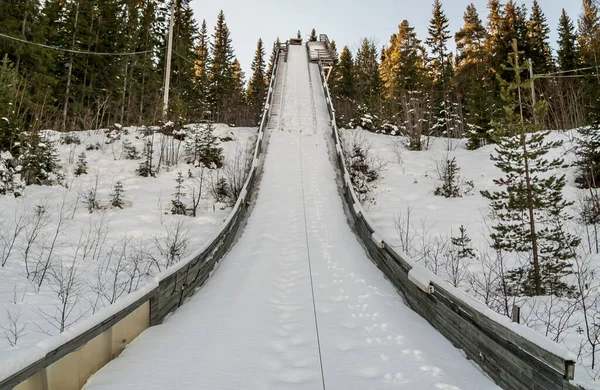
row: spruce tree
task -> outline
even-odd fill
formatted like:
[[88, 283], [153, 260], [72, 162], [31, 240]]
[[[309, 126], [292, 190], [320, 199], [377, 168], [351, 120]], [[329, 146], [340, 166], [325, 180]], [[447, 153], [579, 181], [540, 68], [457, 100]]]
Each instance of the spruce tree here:
[[206, 21], [203, 19], [199, 34], [198, 43], [196, 49], [195, 74], [196, 88], [200, 101], [200, 108], [201, 114], [200, 119], [206, 119], [210, 117], [209, 94], [210, 77], [209, 74], [210, 56], [209, 49], [209, 39]]
[[235, 86], [233, 69], [234, 54], [229, 29], [225, 21], [225, 16], [222, 10], [219, 14], [212, 38], [211, 47], [210, 81], [209, 96], [213, 111], [213, 121], [221, 121], [228, 119], [225, 112], [229, 107], [229, 95]]
[[567, 14], [564, 8], [561, 14], [558, 29], [559, 38], [558, 41], [558, 65], [562, 71], [577, 69], [579, 65], [579, 55], [577, 45], [577, 33], [573, 22]]
[[259, 120], [267, 88], [265, 73], [265, 63], [264, 59], [265, 53], [262, 39], [259, 39], [257, 45], [254, 58], [252, 64], [251, 63], [252, 76], [248, 85], [247, 94], [247, 100], [251, 107], [252, 112], [257, 120]]
[[451, 37], [449, 27], [449, 21], [442, 8], [442, 4], [440, 0], [434, 0], [433, 13], [428, 29], [429, 35], [425, 42], [429, 49], [430, 55], [427, 66], [432, 83], [433, 92], [432, 99], [432, 105], [434, 108], [433, 130], [435, 134], [447, 134], [450, 126], [449, 115], [449, 111], [451, 104], [449, 97], [450, 80], [452, 75], [452, 57], [447, 48], [448, 41]]
[[379, 71], [378, 52], [374, 41], [364, 38], [356, 56], [354, 67], [355, 72], [357, 105], [364, 105], [370, 113], [375, 112], [379, 106], [379, 102], [381, 87], [381, 81]]
[[87, 169], [88, 167], [85, 153], [82, 152], [78, 157], [77, 165], [74, 174], [76, 175], [74, 176], [79, 176], [83, 174], [88, 174]]
[[485, 45], [487, 33], [475, 7], [472, 3], [467, 8], [463, 16], [464, 26], [456, 33], [455, 38], [458, 54], [454, 79], [460, 99], [466, 103], [467, 111], [466, 115], [467, 123], [467, 130], [466, 135], [469, 140], [467, 145], [469, 149], [475, 149], [491, 142], [489, 135], [490, 125], [492, 114], [493, 98], [492, 91], [493, 85], [490, 81], [489, 65]]
[[332, 92], [336, 97], [338, 99], [343, 99], [352, 100], [355, 98], [356, 90], [356, 84], [354, 66], [354, 62], [352, 54], [347, 46], [344, 46], [341, 53], [338, 65], [336, 66], [334, 76], [335, 77], [334, 86]]
[[575, 153], [577, 157], [576, 163], [577, 171], [575, 181], [580, 188], [596, 188], [600, 187], [600, 125], [594, 125], [588, 126], [578, 130], [579, 136], [576, 143]]
[[201, 113], [202, 108], [197, 106], [201, 101], [199, 91], [195, 82], [195, 78], [196, 72], [194, 60], [197, 52], [196, 43], [199, 32], [190, 4], [190, 0], [174, 0], [176, 3], [174, 16], [173, 49], [174, 53], [171, 65], [170, 117], [178, 120], [182, 119], [187, 120], [198, 120], [202, 114], [198, 115], [199, 110]]
[[58, 152], [54, 143], [47, 139], [42, 138], [37, 130], [27, 133], [22, 133], [20, 150], [19, 163], [21, 166], [21, 176], [27, 185], [53, 185], [59, 183], [62, 178], [59, 161]]
[[172, 205], [171, 210], [172, 215], [186, 215], [186, 207], [183, 202], [183, 198], [187, 195], [184, 190], [184, 186], [185, 178], [180, 170], [177, 177], [175, 181], [176, 181], [175, 193], [173, 194], [174, 198], [171, 202]]
[[456, 254], [457, 258], [464, 260], [468, 260], [475, 259], [476, 255], [475, 251], [471, 246], [472, 239], [468, 235], [466, 228], [462, 224], [459, 228], [460, 235], [456, 237], [451, 237], [451, 242], [453, 250]]
[[446, 159], [439, 168], [439, 172], [441, 183], [441, 185], [435, 188], [434, 195], [438, 196], [442, 196], [446, 198], [456, 198], [462, 196], [460, 185], [460, 168], [457, 163], [455, 156], [451, 159]]
[[534, 71], [537, 74], [545, 74], [550, 72], [553, 67], [553, 63], [552, 52], [549, 43], [549, 39], [550, 29], [547, 23], [547, 20], [537, 0], [533, 0], [531, 15], [527, 24], [527, 38], [528, 54], [533, 63]]
[[[494, 192], [482, 191], [482, 195], [491, 201], [490, 208], [496, 222], [491, 235], [495, 249], [518, 253], [526, 253], [531, 263], [517, 267], [509, 273], [515, 294], [536, 295], [552, 295], [563, 296], [571, 293], [573, 288], [564, 281], [564, 276], [571, 273], [571, 261], [575, 255], [574, 249], [579, 243], [579, 239], [564, 230], [564, 223], [572, 218], [565, 211], [572, 204], [563, 199], [562, 191], [565, 185], [565, 177], [552, 172], [563, 164], [561, 159], [547, 159], [546, 155], [551, 149], [559, 147], [561, 143], [546, 141], [549, 134], [524, 116], [524, 97], [531, 80], [524, 81], [521, 76], [524, 69], [521, 56], [524, 52], [518, 50], [517, 43], [514, 39], [513, 51], [509, 56], [509, 65], [504, 68], [513, 72], [512, 82], [503, 82], [502, 97], [505, 104], [503, 121], [494, 122], [495, 132], [499, 139], [492, 160], [505, 176], [494, 181], [502, 189]], [[540, 120], [546, 114], [546, 102], [538, 102], [534, 112]]]
[[[581, 65], [586, 68], [593, 67], [595, 74], [600, 75], [600, 60], [599, 56], [600, 50], [600, 11], [599, 7], [594, 0], [583, 0], [583, 13], [579, 20], [579, 51], [581, 58]], [[584, 99], [584, 108], [589, 123], [600, 124], [600, 88], [598, 88], [600, 81], [600, 76], [584, 79], [584, 86], [585, 90]]]
[[123, 195], [125, 191], [123, 187], [123, 185], [121, 181], [117, 181], [110, 196], [111, 197], [110, 201], [110, 205], [112, 208], [116, 208], [123, 209], [123, 208], [125, 204], [123, 199]]
[[153, 138], [149, 137], [145, 142], [144, 147], [142, 154], [142, 160], [136, 170], [137, 174], [142, 177], [155, 177], [156, 175], [154, 170], [155, 168], [153, 164], [153, 152], [154, 154], [153, 145]]

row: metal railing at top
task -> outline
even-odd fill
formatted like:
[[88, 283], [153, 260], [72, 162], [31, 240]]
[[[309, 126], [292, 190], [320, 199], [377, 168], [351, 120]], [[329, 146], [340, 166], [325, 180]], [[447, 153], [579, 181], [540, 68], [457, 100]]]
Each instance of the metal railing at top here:
[[582, 388], [573, 384], [576, 356], [564, 347], [550, 340], [526, 326], [511, 322], [508, 318], [493, 311], [483, 304], [445, 282], [428, 270], [405, 255], [397, 252], [389, 245], [388, 241], [370, 220], [358, 199], [345, 161], [344, 150], [336, 120], [336, 114], [322, 64], [319, 63], [321, 79], [332, 127], [332, 135], [335, 141], [337, 166], [343, 181], [343, 196], [351, 216], [355, 231], [371, 258], [404, 297], [408, 305], [425, 319], [458, 348], [462, 349], [467, 357], [475, 362], [502, 388], [512, 390], [573, 390]]

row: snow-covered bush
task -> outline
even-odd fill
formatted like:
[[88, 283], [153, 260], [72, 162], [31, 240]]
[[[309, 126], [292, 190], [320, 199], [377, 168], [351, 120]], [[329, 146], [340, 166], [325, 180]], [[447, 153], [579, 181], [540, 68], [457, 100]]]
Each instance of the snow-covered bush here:
[[219, 168], [223, 166], [223, 150], [219, 146], [219, 139], [214, 133], [214, 126], [209, 122], [207, 123], [199, 124], [192, 127], [187, 131], [186, 137], [184, 142], [185, 154], [185, 159], [186, 163], [191, 164], [197, 167], [202, 165], [208, 168]]
[[21, 167], [21, 176], [27, 185], [37, 184], [40, 185], [53, 185], [59, 183], [63, 178], [60, 169], [58, 152], [53, 142], [48, 139], [42, 138], [39, 133], [35, 132], [23, 136], [24, 140], [21, 146], [21, 154], [19, 157], [19, 163]]
[[18, 167], [14, 167], [12, 155], [8, 152], [2, 152], [0, 155], [0, 195], [12, 194], [16, 197], [22, 196], [24, 186], [18, 171]]
[[356, 133], [352, 136], [343, 135], [342, 139], [346, 162], [354, 189], [361, 202], [374, 201], [371, 192], [376, 187], [372, 184], [379, 178], [379, 174], [385, 164], [378, 157], [374, 156], [371, 150], [372, 146], [365, 138]]
[[105, 143], [109, 144], [113, 143], [118, 140], [120, 140], [122, 135], [127, 135], [128, 131], [121, 124], [117, 123], [115, 123], [105, 130], [105, 134], [107, 138]]

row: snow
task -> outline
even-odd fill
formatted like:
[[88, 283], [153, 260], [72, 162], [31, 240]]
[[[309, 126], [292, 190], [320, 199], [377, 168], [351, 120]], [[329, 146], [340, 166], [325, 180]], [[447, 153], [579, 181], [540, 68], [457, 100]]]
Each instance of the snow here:
[[[111, 269], [102, 269], [102, 263], [112, 250], [118, 249], [117, 243], [129, 242], [139, 244], [144, 253], [145, 261], [150, 262], [150, 255], [155, 255], [154, 239], [164, 237], [170, 227], [182, 222], [188, 230], [188, 248], [174, 268], [180, 267], [204, 248], [221, 228], [231, 210], [228, 205], [215, 202], [206, 189], [200, 204], [197, 218], [170, 215], [170, 204], [178, 171], [186, 173], [191, 166], [179, 161], [175, 166], [163, 167], [155, 179], [136, 176], [135, 171], [141, 160], [127, 160], [123, 151], [124, 141], [128, 141], [140, 151], [144, 148], [146, 128], [122, 127], [128, 134], [115, 141], [103, 130], [68, 133], [81, 139], [81, 144], [58, 145], [59, 157], [68, 187], [28, 186], [22, 198], [0, 195], [0, 232], [12, 232], [20, 215], [30, 216], [37, 205], [45, 205], [49, 219], [48, 226], [42, 233], [34, 252], [41, 253], [52, 238], [53, 230], [58, 222], [61, 203], [65, 202], [67, 214], [65, 227], [59, 236], [55, 259], [62, 259], [69, 270], [79, 242], [95, 236], [95, 232], [106, 237], [104, 246], [97, 258], [76, 261], [79, 289], [67, 324], [67, 329], [61, 334], [44, 314], [53, 317], [60, 302], [56, 292], [45, 281], [38, 290], [37, 285], [27, 279], [22, 253], [23, 235], [17, 242], [17, 246], [4, 267], [0, 267], [0, 377], [14, 372], [13, 368], [26, 365], [94, 323], [108, 317], [157, 283], [155, 278], [174, 271], [152, 267], [149, 273], [141, 275], [135, 295], [127, 296], [123, 295], [111, 305], [104, 299], [97, 305], [96, 281], [101, 268], [105, 277], [110, 277]], [[225, 125], [215, 125], [215, 133], [221, 138], [233, 139], [221, 143], [226, 161], [237, 150], [253, 145], [256, 138], [256, 128], [230, 128]], [[95, 186], [96, 179], [98, 183], [97, 196], [102, 206], [106, 205], [115, 183], [121, 181], [125, 190], [123, 209], [96, 210], [91, 215], [83, 204], [83, 196]], [[8, 312], [20, 315], [19, 326], [26, 326], [16, 346], [11, 346], [4, 334], [10, 327]], [[74, 176], [77, 157], [83, 151], [87, 155], [88, 175]], [[47, 140], [58, 141], [66, 134], [46, 129], [43, 133]], [[154, 139], [155, 161], [157, 161], [163, 135], [156, 133]], [[99, 144], [99, 150], [86, 150], [87, 145]], [[60, 269], [60, 261], [55, 260], [55, 269]], [[0, 234], [0, 255], [4, 245]], [[186, 203], [192, 202], [190, 196], [185, 198]]]
[[[175, 386], [179, 389], [316, 389], [325, 386], [329, 389], [450, 389], [473, 390], [499, 388], [423, 319], [407, 307], [394, 288], [368, 258], [347, 223], [330, 155], [333, 151], [324, 96], [319, 84], [318, 66], [307, 64], [305, 48], [290, 46], [288, 61], [281, 70], [287, 73], [281, 129], [271, 132], [256, 203], [241, 237], [202, 289], [161, 325], [148, 329], [130, 344], [123, 353], [93, 376], [86, 385], [85, 389], [162, 389]], [[314, 102], [311, 98], [308, 68], [312, 74]]]
[[[580, 353], [580, 347], [586, 336], [576, 330], [584, 322], [581, 314], [576, 311], [556, 343], [551, 340], [557, 336], [551, 323], [549, 334], [545, 325], [536, 320], [538, 315], [530, 309], [541, 304], [546, 297], [536, 300], [518, 299], [515, 303], [521, 306], [521, 318], [529, 327], [513, 323], [507, 316], [497, 313], [475, 298], [480, 298], [472, 289], [469, 280], [463, 280], [458, 288], [449, 285], [445, 268], [440, 265], [437, 275], [432, 272], [434, 264], [428, 264], [418, 249], [437, 240], [448, 241], [451, 236], [456, 236], [459, 226], [465, 226], [479, 257], [489, 248], [489, 236], [488, 201], [479, 194], [481, 190], [497, 190], [493, 180], [502, 176], [489, 157], [494, 151], [494, 145], [489, 145], [474, 151], [466, 149], [466, 140], [430, 139], [426, 142], [431, 148], [423, 151], [411, 151], [404, 148], [406, 138], [377, 134], [361, 130], [344, 129], [341, 134], [351, 136], [357, 132], [371, 143], [373, 152], [386, 164], [376, 185], [374, 202], [355, 207], [355, 211], [368, 216], [383, 238], [385, 243], [399, 253], [406, 252], [396, 225], [398, 217], [407, 215], [407, 208], [411, 209], [410, 223], [414, 237], [411, 253], [401, 255], [415, 268], [411, 273], [411, 279], [421, 286], [428, 285], [430, 281], [442, 286], [460, 300], [530, 341], [564, 359], [576, 361], [575, 379], [589, 389], [600, 388], [599, 371], [590, 369], [588, 352]], [[447, 158], [456, 158], [463, 180], [473, 182], [474, 190], [460, 198], [449, 199], [432, 194], [438, 182], [436, 163]], [[565, 199], [576, 202], [569, 212], [576, 216], [577, 200], [582, 196], [582, 190], [577, 189], [574, 181], [573, 150], [576, 131], [551, 132], [550, 139], [564, 141], [564, 146], [555, 149], [549, 154], [549, 158], [563, 157], [566, 162], [558, 172], [567, 176], [567, 185], [564, 191]], [[479, 258], [468, 264], [469, 276], [480, 275], [483, 266]], [[595, 254], [592, 258], [592, 269], [597, 269], [600, 262], [600, 257]], [[567, 224], [576, 231], [581, 229], [574, 220]], [[508, 264], [515, 259], [507, 257]]]

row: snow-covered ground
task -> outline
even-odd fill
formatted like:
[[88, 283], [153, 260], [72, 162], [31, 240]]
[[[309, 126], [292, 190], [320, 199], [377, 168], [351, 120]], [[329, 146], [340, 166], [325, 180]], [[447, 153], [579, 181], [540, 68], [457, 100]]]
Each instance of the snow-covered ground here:
[[[369, 148], [374, 160], [382, 164], [379, 178], [374, 184], [372, 201], [364, 204], [370, 218], [397, 250], [406, 253], [449, 282], [464, 290], [477, 299], [484, 301], [486, 274], [489, 279], [493, 272], [495, 255], [490, 248], [489, 233], [492, 222], [489, 217], [488, 200], [479, 193], [483, 190], [498, 190], [493, 180], [502, 177], [502, 173], [489, 158], [495, 149], [491, 144], [474, 151], [466, 150], [466, 140], [428, 139], [429, 149], [422, 151], [410, 151], [405, 146], [407, 140], [403, 137], [383, 135], [361, 130], [342, 130], [343, 137], [349, 140], [357, 139]], [[524, 323], [550, 338], [562, 343], [579, 356], [576, 379], [588, 388], [600, 388], [599, 367], [591, 368], [590, 346], [586, 345], [583, 315], [575, 300], [542, 297], [533, 299], [510, 299], [508, 303], [509, 311], [514, 303], [522, 306], [521, 318]], [[569, 210], [572, 216], [578, 215], [578, 202], [586, 192], [576, 187], [574, 180], [575, 169], [572, 165], [574, 158], [573, 150], [576, 131], [550, 133], [550, 139], [564, 141], [562, 146], [553, 150], [548, 157], [563, 157], [566, 163], [557, 172], [566, 175], [567, 183], [564, 192], [565, 198], [576, 203]], [[435, 188], [441, 184], [438, 172], [443, 160], [455, 158], [459, 167], [464, 195], [458, 198], [446, 198], [434, 195]], [[459, 265], [459, 269], [452, 267], [447, 255], [452, 246], [450, 238], [460, 236], [459, 227], [463, 225], [472, 241], [470, 245], [475, 251], [475, 258]], [[599, 295], [597, 271], [600, 266], [600, 259], [595, 252], [589, 255], [587, 235], [583, 226], [575, 219], [565, 223], [568, 230], [576, 232], [582, 237], [581, 252], [596, 279], [590, 283], [590, 292], [592, 300]], [[500, 313], [505, 314], [505, 306], [499, 300], [490, 299], [489, 304]], [[509, 267], [516, 259], [506, 253], [505, 264]]]
[[[125, 159], [124, 145], [129, 143], [142, 152], [146, 138], [143, 128], [126, 128], [120, 139], [111, 143], [103, 130], [72, 133], [82, 143], [58, 146], [65, 186], [28, 186], [23, 197], [0, 196], [0, 253], [7, 262], [0, 270], [0, 363], [39, 341], [59, 333], [62, 326], [67, 328], [128, 293], [137, 289], [171, 262], [196, 254], [219, 227], [230, 211], [225, 203], [215, 201], [209, 190], [211, 180], [217, 180], [217, 171], [206, 172], [197, 217], [172, 215], [171, 210], [177, 175], [180, 170], [185, 177], [183, 202], [189, 206], [192, 202], [192, 192], [198, 189], [198, 180], [188, 178], [188, 169], [197, 175], [199, 170], [184, 162], [183, 145], [172, 137], [158, 133], [154, 135], [154, 165], [158, 165], [161, 147], [169, 144], [164, 150], [178, 151], [177, 163], [169, 166], [162, 165], [156, 178], [137, 176], [135, 172], [142, 160]], [[254, 145], [256, 128], [232, 128], [217, 124], [214, 133], [220, 137], [226, 163]], [[122, 209], [109, 207], [110, 194], [118, 181], [122, 182], [124, 205]], [[78, 155], [83, 152], [87, 155], [88, 174], [74, 176]], [[99, 209], [90, 213], [85, 203], [85, 196], [96, 187]], [[168, 260], [168, 240], [177, 247], [175, 256]], [[57, 140], [62, 134], [49, 131], [46, 135]], [[35, 225], [41, 226], [35, 238]], [[42, 272], [48, 260], [48, 272]], [[5, 256], [11, 246], [11, 255]], [[69, 296], [63, 293], [69, 287]]]
[[305, 48], [291, 46], [288, 61], [280, 71], [286, 72], [281, 125], [270, 133], [264, 169], [255, 206], [241, 237], [203, 288], [161, 325], [149, 329], [132, 342], [120, 356], [87, 381], [86, 389], [163, 389], [174, 385], [179, 389], [382, 389], [497, 389], [490, 379], [423, 319], [407, 307], [395, 289], [369, 259], [348, 225], [330, 155], [331, 147], [329, 122], [317, 66], [309, 65], [314, 87], [311, 92]]

